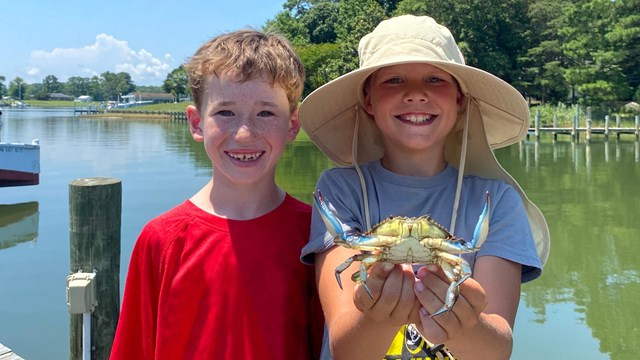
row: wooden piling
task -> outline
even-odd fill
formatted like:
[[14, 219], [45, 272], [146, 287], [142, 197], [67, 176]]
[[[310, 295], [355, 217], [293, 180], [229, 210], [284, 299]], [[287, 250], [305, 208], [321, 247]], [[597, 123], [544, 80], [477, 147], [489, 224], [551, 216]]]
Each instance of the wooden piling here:
[[588, 108], [587, 106], [586, 123], [586, 128], [585, 139], [587, 143], [589, 143], [591, 139], [592, 125], [592, 110], [590, 106]]
[[[105, 360], [109, 358], [118, 318], [120, 303], [120, 247], [122, 189], [120, 180], [111, 178], [99, 178], [76, 179], [69, 183], [70, 239], [70, 269], [72, 273], [79, 271], [88, 272], [96, 271], [96, 281], [98, 305], [91, 315], [91, 359]], [[71, 314], [70, 319], [70, 360], [82, 360], [82, 314]]]
[[540, 109], [538, 109], [536, 110], [535, 121], [535, 126], [534, 130], [536, 139], [537, 141], [540, 137], [540, 124], [541, 120]]
[[576, 106], [576, 112], [573, 119], [572, 123], [571, 134], [572, 140], [577, 141], [579, 136], [577, 130], [577, 126], [579, 118], [579, 108], [580, 107]]

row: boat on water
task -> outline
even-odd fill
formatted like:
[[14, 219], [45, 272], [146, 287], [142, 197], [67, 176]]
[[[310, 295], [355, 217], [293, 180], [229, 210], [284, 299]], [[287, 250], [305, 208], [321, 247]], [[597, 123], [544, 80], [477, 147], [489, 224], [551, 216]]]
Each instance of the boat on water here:
[[[39, 140], [35, 139], [30, 143], [10, 143], [0, 141], [0, 187], [17, 186], [35, 185], [39, 184], [40, 162], [40, 149]], [[0, 111], [0, 129], [2, 126], [1, 109]]]

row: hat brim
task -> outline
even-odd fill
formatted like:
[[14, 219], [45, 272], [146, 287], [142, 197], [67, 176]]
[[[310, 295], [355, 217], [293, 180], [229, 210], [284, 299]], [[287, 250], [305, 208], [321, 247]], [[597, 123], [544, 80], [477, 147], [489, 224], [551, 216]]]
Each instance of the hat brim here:
[[[299, 110], [299, 117], [303, 130], [322, 152], [339, 166], [353, 165], [352, 150], [356, 122], [358, 120], [357, 163], [361, 164], [380, 159], [384, 152], [380, 132], [369, 114], [363, 110], [363, 86], [368, 76], [381, 67], [407, 63], [426, 63], [443, 69], [456, 78], [465, 96], [469, 97], [469, 105], [465, 110], [469, 117], [468, 145], [464, 173], [505, 181], [514, 187], [523, 199], [540, 259], [543, 265], [549, 257], [550, 235], [545, 219], [539, 209], [528, 198], [517, 182], [498, 162], [492, 150], [514, 144], [525, 138], [529, 127], [529, 111], [526, 101], [518, 91], [506, 82], [485, 71], [458, 63], [410, 58], [406, 56], [398, 59], [391, 58], [374, 66], [355, 70], [323, 85], [305, 98]], [[461, 130], [458, 125], [458, 131], [452, 131], [445, 144], [445, 157], [448, 162], [459, 168], [461, 149]], [[467, 116], [464, 112], [459, 118]]]

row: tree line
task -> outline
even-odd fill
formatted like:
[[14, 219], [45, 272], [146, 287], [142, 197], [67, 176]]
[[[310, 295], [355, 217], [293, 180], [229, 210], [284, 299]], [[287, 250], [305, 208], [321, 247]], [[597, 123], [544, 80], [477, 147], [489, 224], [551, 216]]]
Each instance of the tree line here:
[[121, 96], [136, 92], [143, 92], [158, 93], [163, 92], [172, 93], [177, 99], [187, 97], [188, 85], [186, 72], [185, 74], [182, 64], [179, 68], [173, 70], [167, 77], [162, 86], [145, 86], [135, 85], [129, 73], [125, 72], [114, 73], [107, 71], [98, 76], [86, 77], [71, 76], [66, 82], [61, 81], [54, 75], [46, 75], [41, 83], [27, 83], [21, 77], [17, 77], [5, 85], [6, 77], [0, 74], [0, 98], [5, 97], [22, 100], [28, 99], [43, 100], [49, 100], [51, 94], [60, 93], [76, 98], [83, 95], [90, 95], [94, 101], [118, 101]]
[[[378, 23], [387, 18], [404, 14], [429, 15], [450, 29], [457, 41], [468, 64], [492, 73], [515, 86], [527, 98], [540, 104], [578, 104], [618, 110], [614, 107], [621, 101], [640, 101], [640, 0], [285, 0], [282, 11], [264, 25], [264, 29], [278, 31], [292, 41], [306, 68], [305, 95], [327, 82], [358, 67], [357, 46], [360, 38], [375, 28]], [[169, 92], [179, 97], [188, 93], [187, 76], [182, 65], [169, 74], [161, 87], [136, 87], [128, 73], [105, 73], [90, 78], [74, 77], [62, 83], [53, 75], [46, 76], [42, 83], [28, 84], [18, 77], [5, 86], [6, 79], [0, 75], [0, 94], [16, 98], [41, 97], [54, 92], [63, 92], [73, 96], [90, 95], [96, 100], [116, 100], [118, 95], [134, 91]]]
[[266, 24], [266, 28], [276, 29], [292, 41], [302, 58], [307, 72], [306, 93], [347, 72], [357, 68], [357, 46], [360, 38], [372, 30], [383, 19], [403, 14], [428, 15], [451, 30], [465, 57], [466, 63], [492, 73], [515, 86], [528, 99], [544, 104], [577, 104], [613, 108], [618, 101], [640, 101], [640, 0], [307, 0], [287, 0], [283, 6], [284, 10]]

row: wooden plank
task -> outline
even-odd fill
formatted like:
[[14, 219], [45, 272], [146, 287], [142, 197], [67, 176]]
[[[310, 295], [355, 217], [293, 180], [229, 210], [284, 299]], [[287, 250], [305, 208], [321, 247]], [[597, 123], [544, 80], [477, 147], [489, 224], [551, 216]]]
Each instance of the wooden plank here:
[[13, 352], [12, 350], [0, 343], [0, 360], [24, 360], [24, 359]]

